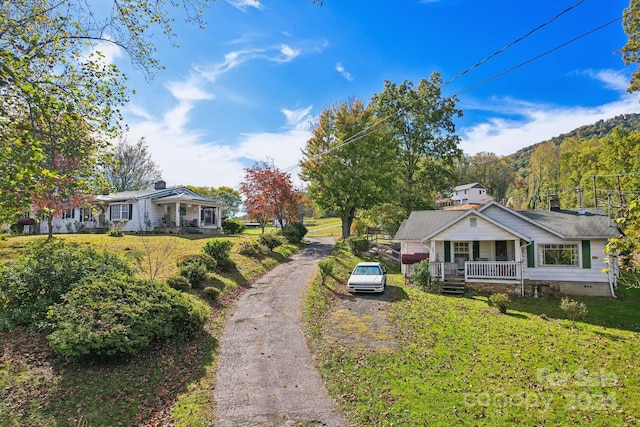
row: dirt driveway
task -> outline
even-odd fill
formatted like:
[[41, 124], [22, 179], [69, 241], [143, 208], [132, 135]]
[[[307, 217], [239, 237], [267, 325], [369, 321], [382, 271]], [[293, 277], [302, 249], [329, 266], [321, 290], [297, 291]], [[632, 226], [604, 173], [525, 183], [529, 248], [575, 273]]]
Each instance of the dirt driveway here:
[[311, 243], [304, 249], [257, 280], [238, 302], [235, 312], [229, 321], [221, 339], [215, 394], [217, 404], [215, 425], [220, 427], [265, 426], [346, 426], [346, 421], [335, 411], [333, 402], [328, 395], [313, 364], [301, 327], [303, 298], [308, 285], [317, 271], [317, 262], [332, 252], [333, 239], [310, 239]]

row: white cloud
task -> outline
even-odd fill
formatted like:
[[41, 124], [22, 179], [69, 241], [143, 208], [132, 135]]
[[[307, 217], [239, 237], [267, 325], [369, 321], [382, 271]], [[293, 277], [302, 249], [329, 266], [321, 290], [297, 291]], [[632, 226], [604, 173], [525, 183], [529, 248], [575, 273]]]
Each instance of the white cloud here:
[[290, 110], [282, 107], [281, 112], [286, 116], [286, 123], [287, 127], [297, 129], [303, 128], [308, 128], [308, 122], [310, 118], [310, 114], [312, 106], [307, 107], [294, 110]]
[[250, 8], [254, 8], [259, 10], [263, 10], [263, 6], [259, 0], [227, 0], [227, 3], [240, 10], [246, 12]]
[[172, 95], [178, 99], [195, 101], [200, 100], [206, 100], [213, 99], [214, 95], [207, 92], [204, 87], [202, 79], [193, 76], [184, 81], [177, 81], [169, 82], [167, 86]]
[[91, 48], [82, 59], [85, 61], [88, 60], [96, 60], [102, 64], [107, 65], [115, 63], [116, 59], [123, 57], [123, 52], [121, 48], [117, 45], [113, 43], [106, 41], [99, 41], [92, 44]]
[[[510, 99], [495, 100], [496, 108], [489, 106], [482, 109], [496, 113], [496, 117], [488, 120], [484, 123], [460, 129], [461, 141], [460, 148], [467, 154], [473, 155], [479, 152], [490, 152], [500, 155], [509, 155], [524, 147], [532, 145], [573, 130], [578, 127], [594, 123], [599, 120], [611, 118], [621, 114], [640, 113], [640, 95], [623, 95], [619, 100], [595, 107], [580, 107], [554, 106], [521, 102]], [[511, 118], [497, 117], [508, 112]]]
[[349, 81], [353, 81], [353, 79], [352, 75], [348, 72], [346, 70], [342, 65], [341, 63], [337, 63], [335, 68], [345, 79]]
[[629, 84], [629, 77], [624, 73], [620, 71], [608, 69], [602, 70], [588, 70], [582, 71], [582, 74], [586, 75], [590, 77], [603, 83], [606, 88], [616, 91], [621, 92], [625, 92]]

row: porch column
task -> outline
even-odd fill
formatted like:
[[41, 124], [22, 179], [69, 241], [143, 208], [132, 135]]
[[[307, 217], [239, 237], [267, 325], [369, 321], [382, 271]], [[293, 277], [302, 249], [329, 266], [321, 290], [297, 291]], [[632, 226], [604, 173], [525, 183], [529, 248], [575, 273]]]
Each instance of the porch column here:
[[181, 227], [182, 225], [180, 219], [180, 202], [176, 202], [175, 209], [175, 226], [177, 227]]
[[216, 207], [216, 225], [218, 229], [220, 229], [222, 228], [221, 209], [220, 207]]
[[202, 207], [199, 203], [197, 206], [197, 223], [200, 228], [203, 224], [202, 223]]
[[515, 239], [514, 242], [515, 250], [515, 261], [517, 262], [521, 262], [522, 260], [522, 252], [520, 243], [520, 239]]

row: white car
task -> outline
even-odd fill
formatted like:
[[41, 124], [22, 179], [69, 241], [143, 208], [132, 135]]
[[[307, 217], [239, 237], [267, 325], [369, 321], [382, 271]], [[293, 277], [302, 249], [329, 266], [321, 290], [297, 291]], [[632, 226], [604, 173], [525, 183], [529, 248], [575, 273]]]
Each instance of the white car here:
[[386, 283], [386, 269], [380, 262], [363, 262], [356, 265], [356, 266], [352, 272], [347, 284], [347, 291], [351, 293], [356, 292], [373, 292], [382, 293], [385, 291]]

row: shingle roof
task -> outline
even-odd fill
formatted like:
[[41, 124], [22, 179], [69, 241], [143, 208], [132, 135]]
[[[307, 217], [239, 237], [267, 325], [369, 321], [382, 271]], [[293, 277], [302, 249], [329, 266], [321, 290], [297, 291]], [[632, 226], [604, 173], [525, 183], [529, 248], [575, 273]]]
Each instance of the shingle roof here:
[[430, 234], [448, 223], [465, 214], [465, 211], [428, 210], [430, 211], [412, 211], [408, 219], [403, 222], [393, 239], [395, 240], [418, 240], [425, 236]]
[[518, 211], [520, 214], [561, 234], [567, 238], [604, 238], [615, 237], [620, 234], [617, 229], [614, 222], [609, 220], [608, 216], [601, 209], [585, 209], [585, 213], [580, 215], [577, 211], [567, 210], [554, 211], [546, 210]]

